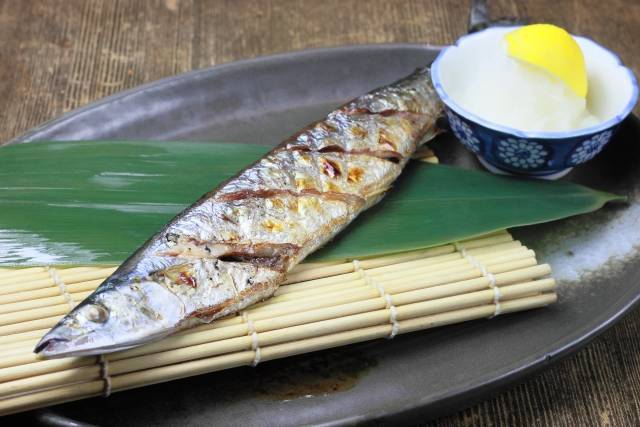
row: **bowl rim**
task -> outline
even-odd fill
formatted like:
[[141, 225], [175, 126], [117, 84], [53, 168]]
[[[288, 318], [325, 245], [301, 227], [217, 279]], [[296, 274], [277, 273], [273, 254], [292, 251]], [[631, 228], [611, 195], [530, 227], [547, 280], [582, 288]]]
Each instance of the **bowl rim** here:
[[639, 89], [637, 80], [632, 70], [624, 65], [617, 54], [587, 37], [571, 35], [575, 38], [592, 45], [611, 57], [626, 73], [631, 85], [631, 93], [628, 102], [620, 112], [610, 119], [593, 126], [567, 131], [526, 131], [500, 124], [484, 119], [460, 106], [446, 92], [443, 87], [440, 72], [440, 63], [447, 53], [461, 45], [467, 39], [476, 37], [483, 33], [491, 31], [520, 28], [522, 26], [502, 26], [498, 27], [491, 27], [478, 32], [462, 36], [453, 44], [442, 49], [431, 65], [431, 78], [435, 89], [442, 102], [453, 111], [471, 121], [493, 130], [527, 139], [565, 139], [594, 134], [611, 128], [622, 122], [632, 111], [638, 100]]

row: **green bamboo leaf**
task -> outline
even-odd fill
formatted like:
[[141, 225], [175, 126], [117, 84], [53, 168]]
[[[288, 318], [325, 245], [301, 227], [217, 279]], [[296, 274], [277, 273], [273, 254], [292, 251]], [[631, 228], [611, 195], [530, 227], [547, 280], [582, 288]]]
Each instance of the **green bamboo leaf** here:
[[218, 183], [232, 176], [269, 150], [268, 146], [216, 143], [114, 142], [89, 141], [33, 143], [2, 147], [0, 151], [0, 265], [83, 264], [110, 264], [122, 261], [174, 216]]
[[[91, 142], [35, 143], [4, 147], [0, 151], [0, 265], [77, 264], [103, 264], [120, 262], [175, 215], [218, 183], [230, 177], [268, 151], [269, 147], [245, 144], [170, 142]], [[432, 246], [509, 227], [544, 222], [591, 211], [618, 197], [566, 182], [545, 182], [504, 178], [485, 173], [444, 166], [416, 163], [409, 166], [388, 196], [377, 206], [366, 212], [336, 239], [311, 257], [318, 260], [355, 258]]]
[[625, 198], [564, 181], [554, 182], [503, 177], [483, 172], [442, 165], [430, 165], [416, 162], [408, 167], [387, 196], [376, 206], [365, 212], [326, 247], [313, 254], [309, 259], [349, 259], [429, 247], [477, 236], [511, 227], [542, 223], [596, 210], [609, 201]]

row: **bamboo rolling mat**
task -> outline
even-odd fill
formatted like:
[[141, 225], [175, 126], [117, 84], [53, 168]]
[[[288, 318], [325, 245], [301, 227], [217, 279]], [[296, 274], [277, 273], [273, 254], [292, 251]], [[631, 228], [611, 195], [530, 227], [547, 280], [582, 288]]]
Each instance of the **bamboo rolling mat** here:
[[479, 238], [422, 250], [346, 263], [301, 264], [292, 271], [273, 297], [248, 309], [240, 315], [225, 318], [187, 330], [148, 345], [98, 357], [79, 357], [40, 361], [32, 352], [39, 338], [76, 304], [92, 292], [116, 267], [101, 267], [0, 269], [0, 415], [8, 414], [64, 402], [90, 397], [244, 365], [253, 365], [282, 357], [411, 332], [460, 322], [546, 306], [556, 301], [555, 281], [549, 277], [550, 266], [538, 264], [534, 253], [512, 238], [508, 232], [504, 231]]

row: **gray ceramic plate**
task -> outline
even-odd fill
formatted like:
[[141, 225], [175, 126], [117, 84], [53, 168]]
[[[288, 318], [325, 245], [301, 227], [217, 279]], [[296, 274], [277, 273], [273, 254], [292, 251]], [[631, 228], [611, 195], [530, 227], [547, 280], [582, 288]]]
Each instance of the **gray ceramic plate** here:
[[[67, 404], [21, 416], [53, 424], [71, 419], [94, 424], [221, 425], [255, 425], [346, 424], [368, 420], [398, 421], [433, 417], [469, 405], [544, 367], [580, 347], [618, 319], [636, 303], [640, 294], [640, 265], [636, 243], [640, 241], [638, 189], [640, 180], [639, 122], [630, 117], [615, 140], [597, 160], [575, 170], [569, 179], [630, 196], [630, 205], [608, 207], [596, 213], [546, 225], [514, 230], [515, 235], [537, 251], [541, 261], [551, 263], [560, 282], [559, 303], [548, 308], [398, 337], [392, 341], [379, 341], [267, 363], [255, 368], [240, 368], [120, 393], [106, 399], [99, 398]], [[377, 45], [306, 51], [229, 64], [160, 81], [103, 100], [47, 124], [16, 140], [133, 139], [173, 140], [177, 139], [275, 143], [350, 98], [410, 73], [416, 67], [429, 63], [439, 50], [423, 45]], [[476, 168], [476, 161], [448, 136], [435, 143], [441, 162]]]

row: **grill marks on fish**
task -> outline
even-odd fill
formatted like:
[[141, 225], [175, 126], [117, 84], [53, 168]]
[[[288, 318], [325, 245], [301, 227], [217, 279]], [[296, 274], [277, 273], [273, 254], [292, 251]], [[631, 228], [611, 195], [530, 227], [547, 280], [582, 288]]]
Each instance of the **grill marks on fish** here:
[[298, 192], [290, 190], [270, 189], [272, 190], [244, 190], [228, 193], [224, 193], [216, 197], [219, 201], [237, 201], [249, 198], [257, 198], [277, 200], [276, 196], [289, 195], [295, 197], [299, 197], [312, 195], [329, 200], [338, 200], [346, 203], [357, 204], [364, 202], [363, 198], [357, 195], [330, 191], [326, 192], [321, 192], [314, 189], [306, 189]]
[[360, 107], [346, 106], [341, 109], [344, 113], [349, 114], [377, 114], [386, 117], [399, 114], [419, 114], [421, 113], [410, 111], [401, 111], [394, 109], [383, 110], [376, 112], [364, 107]]
[[[341, 111], [337, 111], [330, 114], [325, 122], [319, 122], [283, 144], [282, 149], [295, 149], [319, 152], [336, 151], [347, 153], [357, 153], [382, 157], [378, 151], [393, 151], [398, 154], [389, 158], [405, 157], [411, 153], [414, 148], [411, 141], [425, 132], [425, 127], [431, 127], [432, 123], [423, 114], [411, 113], [400, 113], [393, 115], [383, 115], [371, 112], [364, 114], [358, 112], [348, 114]], [[392, 142], [396, 148], [393, 150], [377, 147], [380, 132], [384, 132], [386, 141]], [[327, 122], [332, 124], [327, 127]]]
[[[211, 195], [212, 203], [245, 205], [256, 199], [268, 200], [272, 208], [282, 211], [300, 211], [303, 204], [311, 214], [320, 213], [318, 207], [326, 201], [337, 201], [344, 204], [349, 217], [354, 217], [367, 204], [367, 199], [382, 193], [386, 188], [361, 186], [366, 176], [367, 167], [376, 166], [377, 159], [392, 162], [386, 165], [387, 172], [380, 174], [395, 177], [401, 172], [400, 162], [406, 162], [406, 157], [397, 150], [397, 140], [404, 152], [412, 153], [423, 130], [425, 120], [415, 113], [407, 113], [396, 110], [386, 110], [381, 113], [376, 113], [364, 108], [333, 112], [326, 121], [316, 123], [310, 131], [320, 130], [329, 134], [345, 134], [356, 142], [351, 143], [324, 145], [303, 145], [308, 135], [304, 133], [300, 134], [296, 144], [285, 144], [273, 150], [263, 161], [266, 170], [271, 176], [278, 175], [279, 184], [286, 183], [288, 174], [290, 186], [273, 185], [255, 175], [256, 170], [261, 171], [259, 163], [246, 171], [244, 175], [253, 175], [254, 180], [241, 175]], [[291, 260], [301, 253], [301, 247], [318, 238], [311, 233], [306, 240], [295, 244], [291, 242], [271, 242], [253, 243], [251, 239], [236, 241], [220, 239], [200, 240], [190, 236], [174, 239], [172, 248], [157, 254], [182, 258], [221, 259], [230, 262], [249, 263], [266, 268], [284, 271], [291, 265]], [[274, 218], [266, 218], [260, 225], [273, 235], [284, 231], [292, 225]], [[240, 216], [225, 212], [220, 215], [221, 220], [236, 226], [246, 223]], [[319, 228], [334, 228], [346, 218], [340, 215]], [[382, 176], [373, 175], [369, 180], [377, 184]], [[401, 124], [394, 132], [385, 128]], [[264, 184], [264, 188], [255, 188], [257, 183]], [[388, 122], [390, 117], [395, 117], [396, 121]], [[383, 150], [378, 149], [376, 145], [383, 145]]]
[[[244, 191], [270, 190], [276, 188], [293, 192], [300, 195], [308, 195], [312, 192], [322, 193], [323, 197], [335, 197], [335, 193], [342, 193], [366, 198], [368, 194], [377, 190], [383, 177], [397, 175], [402, 170], [398, 163], [401, 159], [398, 153], [384, 153], [388, 156], [397, 156], [397, 163], [387, 161], [377, 157], [369, 157], [368, 152], [358, 153], [344, 153], [339, 150], [324, 153], [294, 148], [287, 150], [281, 147], [256, 164], [251, 170], [241, 174], [238, 179], [228, 183], [219, 191], [223, 194]], [[354, 167], [359, 180], [353, 180], [354, 173], [348, 174]], [[223, 196], [218, 194], [218, 199]]]
[[[248, 263], [265, 268], [284, 272], [290, 264], [290, 260], [296, 258], [301, 251], [300, 245], [290, 243], [266, 242], [258, 243], [250, 242], [250, 236], [244, 236], [238, 241], [227, 241], [219, 239], [211, 239], [201, 240], [189, 235], [179, 235], [175, 233], [167, 233], [171, 247], [156, 253], [160, 255], [186, 259], [219, 259], [227, 262]], [[289, 211], [305, 214], [305, 209], [318, 207], [329, 201], [337, 202], [352, 209], [358, 209], [365, 205], [366, 199], [357, 195], [332, 191], [322, 192], [312, 189], [308, 189], [297, 192], [292, 190], [270, 189], [268, 190], [244, 190], [233, 192], [217, 194], [214, 198], [219, 208], [221, 203], [246, 205], [248, 201], [259, 199], [275, 208], [284, 212]], [[271, 233], [281, 233], [293, 224], [288, 224], [276, 218], [267, 218], [258, 224]], [[234, 226], [247, 221], [240, 216], [232, 217], [230, 213], [222, 213], [220, 218]], [[293, 225], [298, 225], [296, 220]]]
[[208, 259], [219, 260], [229, 262], [240, 262], [256, 264], [282, 271], [284, 270], [284, 262], [298, 253], [301, 248], [297, 245], [286, 243], [256, 243], [212, 242], [205, 242], [186, 236], [181, 236], [175, 240], [175, 245], [168, 249], [157, 253], [159, 255], [180, 258], [185, 260], [192, 259]]
[[[264, 158], [210, 195], [209, 203], [214, 204], [208, 211], [224, 210], [217, 216], [231, 228], [255, 230], [261, 231], [230, 232], [228, 237], [211, 235], [204, 239], [188, 235], [179, 237], [172, 248], [159, 254], [181, 258], [217, 259], [233, 263], [249, 263], [261, 268], [285, 271], [310, 252], [302, 248], [326, 240], [319, 236], [348, 223], [361, 210], [378, 200], [401, 171], [402, 167], [419, 144], [421, 138], [434, 130], [437, 107], [425, 104], [425, 95], [433, 95], [428, 88], [415, 88], [415, 79], [409, 78], [396, 87], [384, 88], [357, 99], [329, 114], [325, 120], [314, 123], [277, 147]], [[340, 213], [321, 209], [329, 200], [345, 205]], [[305, 216], [314, 216], [323, 220], [304, 224]], [[289, 232], [289, 239], [280, 240], [275, 237]], [[256, 221], [262, 211], [265, 217]]]
[[[334, 145], [327, 146], [317, 150], [313, 150], [307, 146], [299, 145], [292, 145], [287, 147], [282, 151], [296, 151], [312, 153], [312, 152], [321, 153], [339, 153], [345, 156], [355, 155], [370, 156], [389, 161], [396, 164], [402, 159], [402, 155], [396, 151], [383, 149], [379, 150], [367, 149], [362, 149], [346, 150], [340, 146]], [[394, 144], [387, 140], [390, 146], [393, 145], [393, 148], [396, 148]]]
[[[133, 255], [93, 293], [46, 335], [36, 349], [48, 356], [97, 354], [144, 343], [193, 324], [193, 320], [209, 321], [233, 313], [270, 296], [284, 280], [286, 272], [348, 225], [358, 214], [381, 199], [423, 139], [437, 133], [436, 122], [443, 109], [431, 84], [428, 69], [424, 69], [392, 85], [375, 90], [348, 103], [291, 137], [255, 163], [201, 198], [172, 221]], [[108, 320], [98, 325], [82, 313], [82, 307], [92, 304], [104, 306], [109, 312]]]
[[322, 165], [322, 173], [323, 173], [331, 178], [336, 178], [342, 174], [340, 167], [336, 162], [321, 157], [320, 161]]

